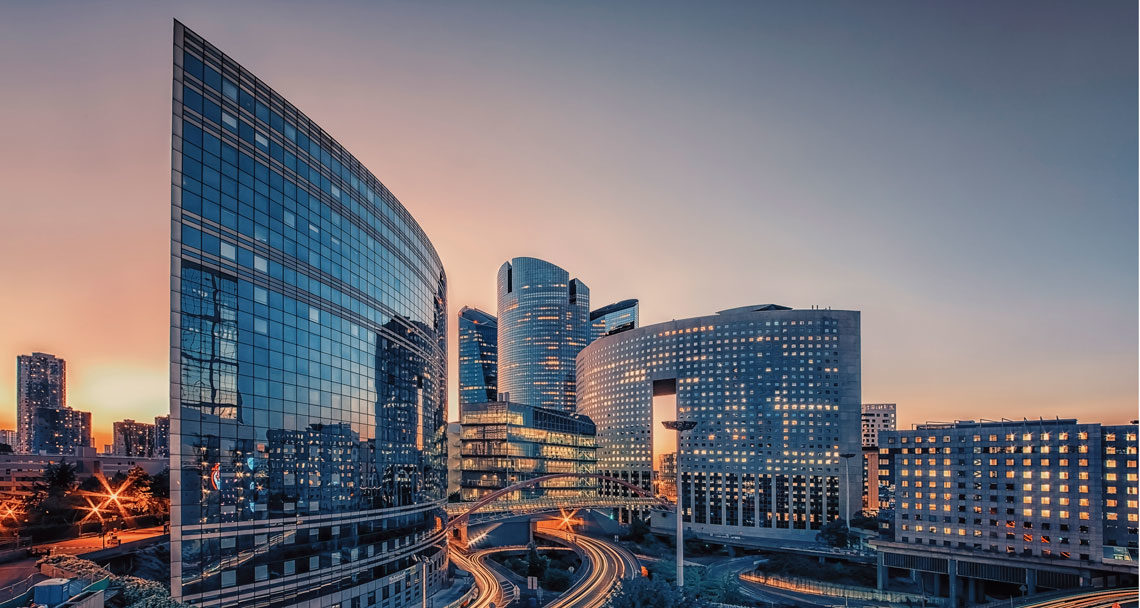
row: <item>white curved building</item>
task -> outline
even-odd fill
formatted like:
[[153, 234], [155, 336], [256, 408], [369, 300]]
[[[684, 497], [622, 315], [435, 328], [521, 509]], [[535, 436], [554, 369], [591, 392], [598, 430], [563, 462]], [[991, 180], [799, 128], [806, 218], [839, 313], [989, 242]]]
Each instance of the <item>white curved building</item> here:
[[[710, 537], [727, 536], [813, 541], [823, 523], [859, 509], [861, 484], [860, 451], [860, 312], [823, 309], [795, 310], [778, 305], [759, 305], [722, 311], [712, 315], [646, 326], [597, 339], [577, 356], [577, 409], [597, 424], [598, 472], [651, 488], [655, 461], [666, 469], [674, 467], [675, 437], [660, 422], [676, 418], [698, 422], [695, 429], [686, 433], [682, 447], [684, 514], [690, 531]], [[669, 494], [671, 473], [662, 477], [661, 492]], [[622, 490], [603, 486], [602, 492], [617, 494]]]

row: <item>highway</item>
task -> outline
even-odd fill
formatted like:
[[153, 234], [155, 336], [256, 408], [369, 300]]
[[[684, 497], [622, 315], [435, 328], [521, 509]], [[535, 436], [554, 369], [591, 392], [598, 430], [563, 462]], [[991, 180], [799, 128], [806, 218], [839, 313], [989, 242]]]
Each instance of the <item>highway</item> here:
[[1096, 590], [1060, 598], [1056, 598], [1035, 603], [1021, 605], [1019, 608], [1111, 608], [1117, 601], [1122, 606], [1137, 606], [1137, 589], [1113, 589], [1111, 590]]
[[557, 538], [563, 542], [581, 549], [586, 558], [588, 569], [573, 586], [555, 600], [547, 605], [546, 608], [599, 608], [604, 605], [615, 586], [620, 580], [637, 578], [641, 574], [640, 565], [636, 557], [617, 545], [591, 537], [562, 531], [544, 530], [544, 534]]
[[752, 570], [756, 560], [762, 559], [756, 555], [722, 560], [709, 564], [706, 576], [711, 579], [728, 576], [734, 579], [742, 595], [763, 605], [771, 606], [790, 603], [799, 606], [833, 607], [837, 605], [853, 608], [867, 608], [877, 606], [884, 606], [883, 602], [839, 598], [802, 593], [768, 586], [740, 579], [742, 573]]
[[522, 545], [484, 549], [470, 554], [465, 552], [457, 545], [452, 543], [450, 553], [450, 558], [458, 567], [471, 573], [479, 590], [479, 594], [475, 600], [468, 608], [490, 608], [492, 602], [496, 608], [505, 608], [518, 597], [518, 588], [486, 561], [490, 554], [503, 551], [524, 551], [528, 548]]

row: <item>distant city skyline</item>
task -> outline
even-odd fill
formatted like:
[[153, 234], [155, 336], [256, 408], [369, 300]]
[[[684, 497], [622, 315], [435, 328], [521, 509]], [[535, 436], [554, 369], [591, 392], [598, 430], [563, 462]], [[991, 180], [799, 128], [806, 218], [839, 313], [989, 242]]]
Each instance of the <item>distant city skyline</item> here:
[[449, 284], [449, 420], [458, 412], [456, 314], [463, 305], [495, 311], [495, 273], [503, 260], [530, 255], [557, 264], [588, 283], [596, 304], [637, 297], [643, 326], [763, 302], [862, 310], [862, 401], [898, 403], [898, 427], [945, 418], [1077, 417], [1083, 422], [1121, 423], [1136, 417], [1137, 353], [1135, 4], [1039, 3], [1031, 13], [1016, 5], [664, 5], [341, 5], [267, 10], [261, 4], [67, 5], [6, 5], [0, 24], [0, 73], [13, 83], [0, 103], [10, 122], [1, 159], [0, 288], [0, 428], [15, 428], [17, 355], [46, 351], [68, 361], [68, 405], [92, 413], [96, 446], [109, 443], [114, 420], [149, 420], [168, 411], [169, 293], [161, 288], [169, 271], [169, 21], [175, 16], [258, 70], [379, 173], [438, 247]]

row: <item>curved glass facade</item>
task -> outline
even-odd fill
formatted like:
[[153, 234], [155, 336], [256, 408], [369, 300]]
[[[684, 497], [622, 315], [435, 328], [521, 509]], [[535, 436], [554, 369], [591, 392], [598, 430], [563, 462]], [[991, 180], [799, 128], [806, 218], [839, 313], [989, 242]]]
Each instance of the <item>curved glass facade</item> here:
[[579, 279], [570, 279], [567, 271], [551, 263], [534, 258], [520, 257], [506, 262], [499, 268], [497, 286], [499, 364], [498, 369], [499, 393], [510, 393], [510, 401], [571, 412], [575, 410], [575, 358], [589, 340], [589, 289]]
[[[683, 436], [681, 461], [685, 520], [693, 532], [814, 541], [815, 533], [825, 522], [840, 516], [848, 506], [858, 510], [861, 484], [860, 447], [860, 328], [858, 311], [794, 310], [769, 304], [648, 326], [602, 337], [583, 350], [577, 359], [578, 409], [598, 425], [598, 471], [650, 489], [655, 486], [654, 465], [663, 471], [674, 467], [675, 435], [661, 427], [662, 420], [693, 420], [698, 425]], [[675, 400], [675, 409], [662, 409], [658, 403], [664, 395]], [[603, 484], [602, 493], [624, 496], [624, 489]], [[667, 447], [654, 454], [654, 445]]]
[[183, 601], [206, 606], [401, 606], [419, 603], [423, 571], [437, 587], [446, 563], [441, 525], [446, 486], [446, 279], [439, 259], [428, 238], [396, 198], [346, 150], [270, 87], [177, 21], [174, 34], [171, 352], [172, 594]]
[[497, 397], [497, 321], [495, 317], [479, 309], [466, 307], [460, 310], [458, 317], [458, 340], [459, 358], [458, 367], [459, 383], [458, 392], [460, 405], [480, 403], [495, 401]]

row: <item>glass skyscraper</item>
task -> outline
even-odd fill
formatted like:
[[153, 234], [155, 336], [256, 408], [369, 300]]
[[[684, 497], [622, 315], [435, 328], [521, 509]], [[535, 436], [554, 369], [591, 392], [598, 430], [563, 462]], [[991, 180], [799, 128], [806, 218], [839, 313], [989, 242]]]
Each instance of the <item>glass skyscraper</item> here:
[[589, 288], [577, 279], [570, 279], [567, 271], [546, 261], [521, 256], [505, 263], [499, 268], [497, 286], [499, 364], [498, 369], [499, 393], [510, 393], [509, 401], [570, 412], [575, 410], [575, 358], [589, 340]]
[[172, 197], [171, 584], [175, 599], [204, 606], [406, 606], [420, 603], [421, 584], [439, 587], [446, 562], [441, 507], [445, 499], [446, 279], [439, 258], [425, 234], [393, 194], [335, 140], [268, 85], [177, 21], [174, 28]]
[[497, 330], [497, 318], [477, 308], [463, 307], [458, 314], [459, 382], [458, 392], [460, 405], [495, 401], [497, 397]]
[[[694, 421], [698, 425], [683, 436], [681, 459], [684, 521], [690, 533], [711, 537], [729, 535], [777, 543], [792, 540], [811, 542], [824, 523], [860, 509], [862, 477], [860, 461], [860, 312], [823, 309], [795, 310], [776, 305], [758, 305], [722, 311], [717, 314], [645, 326], [600, 338], [578, 355], [578, 412], [590, 417], [598, 427], [598, 472], [667, 493], [672, 480], [665, 470], [675, 470], [676, 435], [662, 427], [662, 422], [676, 419]], [[624, 496], [626, 489], [601, 483], [601, 493]], [[674, 529], [655, 514], [651, 525], [662, 530]]]
[[639, 301], [635, 299], [628, 299], [605, 306], [590, 312], [590, 342], [603, 336], [624, 331], [638, 327], [638, 317]]

